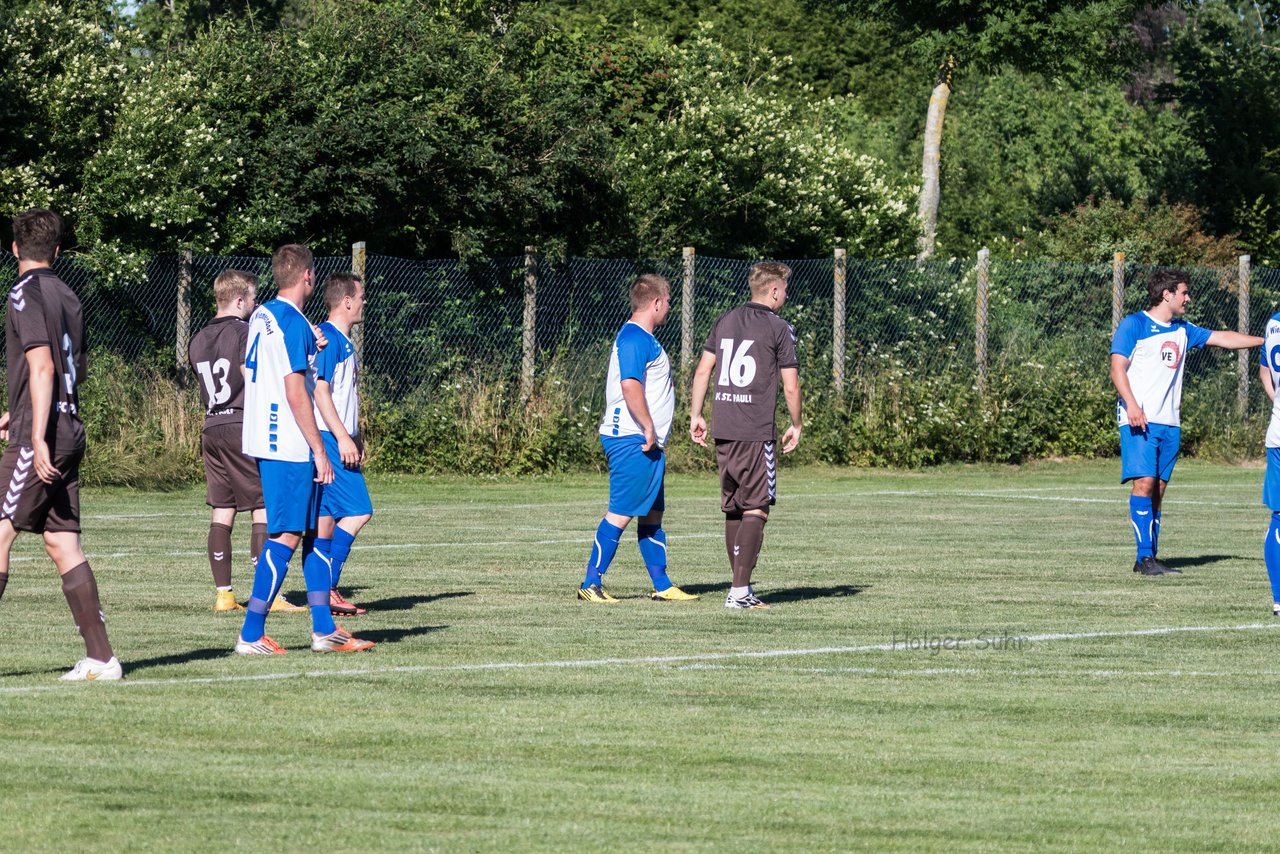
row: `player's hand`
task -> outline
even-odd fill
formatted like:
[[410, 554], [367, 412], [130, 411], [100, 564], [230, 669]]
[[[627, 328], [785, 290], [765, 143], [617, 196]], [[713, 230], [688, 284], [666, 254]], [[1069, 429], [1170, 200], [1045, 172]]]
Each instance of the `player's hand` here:
[[34, 469], [40, 480], [51, 485], [62, 473], [52, 465], [47, 442], [43, 439], [33, 439], [32, 443], [34, 454]]
[[656, 445], [656, 432], [653, 426], [651, 425], [644, 429], [644, 442], [641, 447], [642, 452], [646, 453], [653, 449]]
[[1126, 408], [1129, 424], [1131, 428], [1143, 430], [1147, 428], [1148, 422], [1144, 411], [1138, 406]]
[[321, 351], [327, 347], [329, 342], [326, 336], [324, 335], [319, 326], [313, 325], [312, 328], [316, 338], [317, 351]]
[[785, 432], [783, 436], [782, 452], [785, 454], [792, 452], [798, 446], [803, 428], [791, 424]]
[[333, 482], [334, 478], [334, 474], [332, 466], [326, 454], [322, 451], [315, 454], [315, 458], [314, 462], [316, 469], [316, 474], [314, 481], [321, 484], [329, 484]]
[[700, 415], [691, 416], [690, 425], [690, 433], [692, 441], [696, 444], [706, 447], [707, 424], [704, 418]]
[[10, 412], [6, 410], [0, 417], [0, 440], [8, 441], [9, 437]]
[[338, 444], [341, 463], [348, 468], [355, 468], [360, 464], [362, 457], [361, 451], [353, 440], [349, 437], [338, 438]]

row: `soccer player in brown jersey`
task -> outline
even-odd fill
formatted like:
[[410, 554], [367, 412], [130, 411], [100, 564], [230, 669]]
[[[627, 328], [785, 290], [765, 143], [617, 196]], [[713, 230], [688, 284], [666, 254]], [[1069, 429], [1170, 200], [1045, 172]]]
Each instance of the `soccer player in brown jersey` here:
[[732, 573], [732, 584], [726, 600], [726, 608], [763, 609], [770, 607], [755, 596], [750, 580], [761, 550], [769, 509], [776, 501], [776, 411], [777, 389], [780, 380], [791, 422], [782, 437], [782, 453], [791, 453], [800, 442], [802, 397], [799, 381], [794, 328], [776, 314], [786, 300], [790, 268], [778, 262], [755, 263], [749, 274], [751, 301], [720, 316], [713, 326], [694, 376], [691, 397], [690, 433], [694, 442], [705, 447], [709, 429], [701, 413], [716, 365], [720, 365], [713, 394], [711, 430], [721, 485], [721, 501], [725, 519], [725, 542]]
[[18, 259], [18, 280], [9, 293], [5, 327], [9, 408], [0, 417], [0, 437], [10, 442], [0, 461], [0, 477], [6, 488], [0, 507], [0, 596], [8, 579], [10, 552], [19, 530], [40, 533], [61, 577], [62, 588], [86, 648], [86, 656], [61, 678], [67, 681], [120, 680], [123, 672], [109, 642], [95, 577], [84, 554], [80, 541], [79, 466], [85, 450], [85, 430], [79, 415], [78, 384], [85, 377], [84, 322], [80, 299], [51, 269], [62, 238], [63, 222], [55, 212], [34, 208], [14, 217], [12, 252]]
[[[249, 315], [254, 311], [258, 277], [246, 272], [232, 269], [221, 272], [213, 281], [217, 313], [213, 320], [192, 338], [188, 350], [190, 363], [200, 382], [200, 392], [206, 411], [202, 435], [202, 450], [207, 486], [207, 503], [213, 510], [206, 547], [216, 590], [214, 609], [217, 613], [244, 610], [235, 599], [232, 584], [232, 533], [237, 512], [252, 512], [250, 555], [255, 563], [267, 535], [266, 515], [256, 460], [243, 454], [241, 448], [244, 396], [243, 362], [246, 349]], [[290, 605], [281, 593], [272, 603], [272, 610], [303, 612], [306, 608]]]

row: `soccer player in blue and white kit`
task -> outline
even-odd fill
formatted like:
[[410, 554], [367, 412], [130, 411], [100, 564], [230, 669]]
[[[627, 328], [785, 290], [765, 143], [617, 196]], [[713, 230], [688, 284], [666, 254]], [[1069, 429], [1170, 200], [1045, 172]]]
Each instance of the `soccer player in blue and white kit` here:
[[1137, 548], [1134, 571], [1151, 576], [1181, 572], [1157, 560], [1163, 494], [1177, 459], [1180, 443], [1180, 405], [1186, 353], [1206, 345], [1238, 350], [1261, 345], [1263, 339], [1232, 331], [1213, 331], [1193, 325], [1182, 318], [1191, 300], [1185, 271], [1165, 269], [1152, 273], [1148, 281], [1149, 309], [1127, 316], [1118, 327], [1112, 341], [1110, 377], [1118, 393], [1117, 411], [1122, 461], [1121, 483], [1132, 482], [1130, 512]]
[[335, 272], [326, 279], [324, 299], [329, 311], [328, 319], [319, 328], [329, 344], [317, 357], [315, 363], [315, 413], [327, 455], [333, 463], [334, 480], [322, 487], [317, 534], [314, 547], [330, 568], [330, 609], [333, 614], [343, 616], [363, 614], [366, 610], [347, 601], [337, 589], [342, 570], [357, 534], [371, 518], [373, 511], [370, 495], [361, 469], [364, 453], [358, 427], [357, 364], [355, 348], [349, 336], [353, 326], [362, 321], [365, 299], [365, 287], [361, 278], [353, 273]]
[[[273, 275], [279, 290], [276, 298], [258, 307], [251, 316], [244, 365], [245, 390], [242, 451], [258, 460], [269, 535], [256, 564], [253, 589], [235, 651], [241, 654], [281, 654], [285, 649], [265, 634], [265, 618], [286, 574], [292, 556], [305, 534], [315, 529], [320, 485], [333, 481], [333, 471], [314, 418], [312, 366], [319, 348], [316, 332], [300, 309], [314, 289], [314, 260], [309, 248], [293, 244], [278, 248], [272, 258]], [[330, 575], [326, 562], [313, 551], [302, 563], [312, 623], [311, 649], [317, 651], [357, 651], [371, 648], [374, 643], [357, 639], [334, 623], [329, 606]]]
[[1260, 376], [1264, 390], [1273, 403], [1271, 417], [1265, 439], [1267, 462], [1262, 501], [1272, 512], [1270, 525], [1264, 545], [1264, 556], [1273, 596], [1273, 615], [1280, 618], [1280, 396], [1276, 393], [1280, 385], [1280, 312], [1268, 319], [1265, 330], [1260, 369]]
[[611, 354], [605, 388], [606, 406], [599, 432], [610, 470], [610, 493], [607, 511], [597, 528], [584, 579], [577, 593], [579, 600], [595, 603], [618, 602], [603, 586], [603, 576], [611, 564], [626, 526], [633, 517], [640, 517], [637, 531], [640, 552], [653, 583], [652, 599], [662, 601], [689, 601], [699, 598], [672, 584], [667, 574], [666, 537], [661, 525], [664, 508], [665, 445], [673, 422], [675, 402], [670, 360], [652, 332], [666, 321], [670, 308], [670, 284], [665, 278], [651, 273], [637, 277], [630, 290], [631, 318], [618, 333]]

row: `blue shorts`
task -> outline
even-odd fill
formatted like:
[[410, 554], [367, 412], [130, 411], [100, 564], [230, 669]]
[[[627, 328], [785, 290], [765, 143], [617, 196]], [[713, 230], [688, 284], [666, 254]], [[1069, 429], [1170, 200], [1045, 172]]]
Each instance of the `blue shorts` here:
[[330, 432], [322, 431], [321, 436], [328, 456], [334, 471], [334, 481], [321, 486], [320, 494], [319, 516], [339, 519], [373, 513], [370, 495], [360, 465], [350, 469], [342, 463], [336, 437]]
[[1180, 427], [1149, 423], [1144, 431], [1125, 425], [1120, 427], [1120, 440], [1122, 465], [1121, 484], [1140, 477], [1154, 477], [1167, 482], [1170, 478], [1180, 449]]
[[1268, 448], [1266, 449], [1267, 457], [1267, 463], [1263, 491], [1263, 504], [1274, 512], [1280, 512], [1280, 448]]
[[316, 527], [320, 484], [315, 483], [316, 469], [314, 463], [258, 459], [258, 467], [262, 485], [263, 497], [267, 518], [268, 535], [313, 531]]
[[665, 510], [664, 494], [665, 454], [656, 446], [647, 452], [641, 452], [644, 436], [601, 437], [601, 442], [609, 464], [610, 478], [609, 513], [632, 517], [644, 517], [652, 511]]

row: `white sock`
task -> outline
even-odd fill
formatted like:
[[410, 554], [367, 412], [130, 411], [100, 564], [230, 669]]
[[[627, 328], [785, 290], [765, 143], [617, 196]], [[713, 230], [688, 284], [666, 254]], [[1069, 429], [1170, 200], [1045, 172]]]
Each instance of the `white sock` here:
[[751, 590], [750, 586], [743, 587], [730, 587], [730, 596], [736, 599], [740, 599], [744, 598], [750, 594]]

